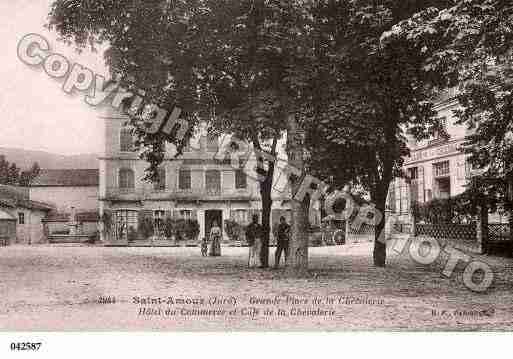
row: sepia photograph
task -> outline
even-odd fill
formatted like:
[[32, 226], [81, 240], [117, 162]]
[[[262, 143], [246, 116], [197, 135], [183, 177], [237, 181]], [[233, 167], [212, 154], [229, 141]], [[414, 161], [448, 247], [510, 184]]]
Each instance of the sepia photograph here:
[[175, 332], [421, 332], [512, 332], [513, 316], [513, 5], [503, 0], [0, 0], [0, 37], [4, 46], [0, 58], [2, 128], [0, 132], [0, 332], [10, 333], [6, 353], [45, 351], [45, 341], [16, 339], [14, 333]]

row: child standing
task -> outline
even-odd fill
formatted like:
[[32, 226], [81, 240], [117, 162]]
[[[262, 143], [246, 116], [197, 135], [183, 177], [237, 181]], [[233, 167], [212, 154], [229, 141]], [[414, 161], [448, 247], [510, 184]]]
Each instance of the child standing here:
[[202, 238], [201, 247], [201, 253], [203, 257], [207, 256], [208, 252], [208, 243], [206, 237], [204, 237]]

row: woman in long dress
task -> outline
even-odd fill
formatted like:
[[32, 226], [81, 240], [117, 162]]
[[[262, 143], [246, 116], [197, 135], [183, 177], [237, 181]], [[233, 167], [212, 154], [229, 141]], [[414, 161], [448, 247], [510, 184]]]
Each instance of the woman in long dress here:
[[220, 245], [221, 237], [221, 229], [218, 225], [216, 221], [214, 221], [210, 231], [210, 235], [211, 243], [210, 249], [209, 256], [221, 256], [221, 243]]

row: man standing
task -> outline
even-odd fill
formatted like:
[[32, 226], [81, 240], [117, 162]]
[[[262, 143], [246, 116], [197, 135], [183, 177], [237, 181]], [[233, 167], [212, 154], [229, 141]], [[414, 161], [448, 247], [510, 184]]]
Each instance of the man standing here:
[[262, 230], [261, 226], [258, 222], [258, 215], [252, 215], [252, 223], [246, 227], [246, 238], [249, 248], [249, 254], [248, 267], [257, 267], [261, 268], [260, 254], [261, 248], [261, 242]]
[[285, 260], [285, 264], [288, 258], [289, 252], [289, 246], [290, 226], [286, 222], [285, 217], [281, 216], [280, 219], [280, 224], [278, 225], [277, 238], [277, 248], [275, 254], [275, 263], [274, 267], [278, 269], [280, 259], [282, 252], [284, 252]]

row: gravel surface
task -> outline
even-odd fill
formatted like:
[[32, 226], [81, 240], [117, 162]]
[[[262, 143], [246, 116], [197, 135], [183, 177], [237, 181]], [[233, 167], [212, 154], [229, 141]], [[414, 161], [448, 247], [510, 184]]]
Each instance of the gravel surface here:
[[[491, 265], [495, 273], [493, 285], [484, 293], [472, 292], [463, 285], [461, 264], [449, 279], [441, 275], [447, 257], [427, 266], [417, 264], [406, 254], [389, 253], [386, 270], [372, 267], [372, 246], [369, 242], [351, 245], [310, 249], [310, 278], [288, 279], [283, 270], [246, 269], [247, 248], [223, 248], [223, 257], [201, 258], [199, 248], [133, 248], [18, 246], [0, 248], [0, 330], [102, 331], [171, 330], [395, 330], [513, 330], [513, 260], [506, 258], [473, 256]], [[115, 298], [115, 304], [99, 303], [107, 297]]]

